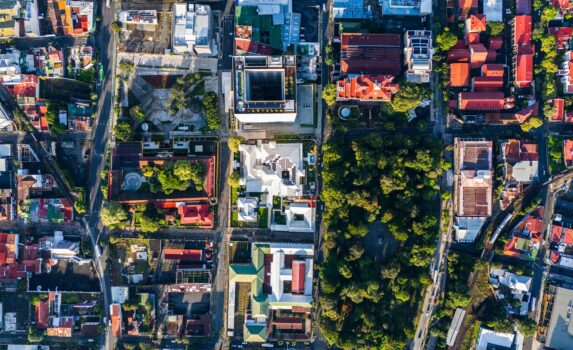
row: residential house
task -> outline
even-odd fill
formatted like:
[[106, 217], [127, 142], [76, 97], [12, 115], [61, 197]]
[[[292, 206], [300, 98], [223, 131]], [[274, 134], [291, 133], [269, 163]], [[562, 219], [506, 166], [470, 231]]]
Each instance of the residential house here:
[[500, 333], [484, 328], [480, 328], [479, 331], [477, 342], [475, 349], [478, 350], [503, 349], [522, 350], [523, 346], [524, 337], [518, 332], [514, 333]]
[[454, 141], [455, 153], [455, 213], [456, 217], [454, 227], [456, 231], [456, 239], [460, 242], [473, 242], [479, 233], [481, 227], [488, 217], [492, 215], [492, 200], [493, 174], [492, 155], [493, 147], [492, 142], [484, 139], [469, 139], [457, 138]]
[[120, 304], [111, 304], [110, 307], [110, 317], [111, 331], [114, 337], [119, 338], [121, 338], [123, 329], [122, 313], [121, 306]]
[[450, 82], [449, 87], [469, 87], [470, 83], [470, 63], [451, 63], [449, 72], [450, 74]]
[[501, 157], [503, 164], [505, 188], [501, 195], [500, 205], [503, 210], [518, 196], [523, 192], [523, 186], [530, 184], [538, 179], [538, 149], [537, 144], [531, 143], [523, 143], [519, 140], [515, 139], [511, 139], [503, 142], [500, 146], [501, 152]]
[[566, 139], [562, 142], [564, 142], [563, 150], [564, 156], [564, 160], [566, 167], [568, 167], [573, 166], [573, 139]]
[[573, 229], [561, 226], [561, 214], [557, 214], [555, 222], [551, 223], [550, 230], [551, 234], [550, 239], [550, 258], [549, 260], [551, 264], [566, 268], [573, 269]]
[[561, 77], [561, 81], [563, 84], [563, 94], [573, 94], [573, 56], [570, 51], [566, 51], [564, 55], [565, 59], [558, 73]]
[[372, 19], [372, 10], [371, 6], [364, 0], [334, 0], [332, 4], [332, 15], [335, 20], [342, 20], [355, 19], [353, 20]]
[[379, 0], [379, 5], [381, 9], [384, 16], [424, 16], [428, 15], [432, 13], [432, 0], [404, 0], [400, 1], [386, 0]]
[[[509, 314], [513, 314], [521, 316], [525, 316], [529, 312], [531, 300], [531, 295], [530, 291], [533, 278], [529, 276], [517, 275], [506, 270], [498, 269], [490, 269], [490, 283], [494, 287], [497, 300], [507, 300], [510, 304], [507, 306]], [[513, 301], [519, 305], [517, 307]]]
[[538, 252], [540, 248], [542, 240], [543, 219], [544, 207], [540, 206], [521, 220], [513, 230], [508, 241], [504, 246], [504, 255], [520, 258], [525, 260], [534, 261], [537, 257]]

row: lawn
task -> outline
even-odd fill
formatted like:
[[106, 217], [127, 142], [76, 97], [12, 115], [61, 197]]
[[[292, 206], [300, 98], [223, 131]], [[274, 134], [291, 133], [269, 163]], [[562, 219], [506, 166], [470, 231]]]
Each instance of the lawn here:
[[565, 169], [563, 150], [563, 138], [559, 136], [549, 136], [548, 140], [549, 158], [549, 166], [550, 174], [554, 175]]
[[259, 228], [267, 228], [268, 226], [268, 215], [269, 211], [268, 208], [258, 208], [258, 224]]

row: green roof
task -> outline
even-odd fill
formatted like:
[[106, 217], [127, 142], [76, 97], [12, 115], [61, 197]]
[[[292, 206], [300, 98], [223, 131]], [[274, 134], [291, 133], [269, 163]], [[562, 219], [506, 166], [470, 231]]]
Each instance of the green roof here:
[[520, 250], [525, 251], [529, 250], [529, 244], [530, 240], [528, 239], [522, 238], [518, 238], [516, 244], [516, 248]]

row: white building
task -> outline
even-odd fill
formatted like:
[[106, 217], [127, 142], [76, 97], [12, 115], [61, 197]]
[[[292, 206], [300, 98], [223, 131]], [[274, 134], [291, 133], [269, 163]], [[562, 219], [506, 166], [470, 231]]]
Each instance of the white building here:
[[129, 287], [125, 286], [112, 286], [111, 289], [111, 295], [112, 303], [117, 304], [122, 304], [127, 300], [129, 299]]
[[145, 29], [152, 29], [158, 25], [158, 19], [156, 10], [131, 10], [127, 11], [120, 11], [118, 15], [119, 20], [122, 24], [134, 24], [144, 26]]
[[453, 226], [455, 230], [456, 236], [456, 240], [461, 243], [470, 243], [474, 241], [477, 237], [483, 225], [487, 219], [487, 217], [455, 217]]
[[272, 196], [289, 197], [297, 197], [303, 195], [303, 184], [305, 173], [303, 161], [303, 147], [302, 143], [276, 143], [274, 140], [267, 143], [260, 142], [256, 145], [240, 144], [239, 149], [241, 161], [241, 176], [240, 181], [241, 185], [246, 186], [246, 192], [257, 193], [267, 193], [268, 203], [272, 205]]
[[210, 6], [194, 4], [176, 3], [173, 7], [174, 24], [173, 25], [172, 43], [173, 52], [176, 54], [194, 53], [200, 55], [210, 56], [215, 54], [214, 45], [212, 38], [212, 15]]
[[20, 59], [20, 51], [15, 49], [11, 51], [4, 54], [0, 54], [0, 76], [4, 77], [5, 76], [9, 76], [18, 75], [21, 73], [21, 69], [19, 61]]
[[306, 202], [291, 202], [285, 209], [284, 211], [286, 219], [286, 223], [282, 225], [274, 223], [271, 226], [271, 230], [276, 231], [301, 232], [308, 232], [310, 233], [315, 231], [315, 224], [316, 208], [308, 203]]
[[80, 251], [80, 246], [79, 242], [72, 242], [64, 240], [63, 233], [62, 231], [55, 231], [53, 237], [42, 237], [39, 241], [41, 250], [46, 250], [50, 251], [51, 257], [54, 259], [71, 259], [78, 255]]
[[503, 0], [483, 0], [483, 14], [485, 14], [488, 22], [499, 22], [503, 21]]
[[561, 80], [563, 84], [563, 92], [566, 94], [573, 94], [573, 56], [571, 55], [571, 51], [566, 51], [565, 55], [565, 59], [560, 70], [559, 70], [557, 74], [561, 76]]
[[479, 334], [476, 347], [476, 350], [504, 349], [522, 350], [523, 345], [523, 337], [518, 331], [516, 334], [512, 333], [496, 333], [495, 331], [483, 328], [480, 328]]
[[406, 75], [406, 80], [410, 82], [421, 83], [429, 83], [432, 70], [432, 59], [433, 55], [432, 38], [432, 33], [428, 30], [408, 30], [405, 35], [405, 62], [407, 66]]
[[489, 280], [496, 290], [495, 293], [497, 298], [501, 300], [507, 297], [497, 289], [501, 286], [506, 286], [511, 292], [512, 298], [521, 302], [519, 309], [514, 311], [515, 310], [510, 309], [510, 313], [517, 313], [520, 315], [525, 315], [528, 313], [531, 299], [531, 295], [529, 291], [531, 287], [532, 278], [528, 276], [520, 276], [505, 270], [499, 269], [492, 269], [490, 272], [490, 276]]
[[237, 202], [238, 221], [243, 222], [256, 222], [258, 218], [258, 210], [257, 212], [258, 204], [258, 199], [251, 197], [239, 197]]

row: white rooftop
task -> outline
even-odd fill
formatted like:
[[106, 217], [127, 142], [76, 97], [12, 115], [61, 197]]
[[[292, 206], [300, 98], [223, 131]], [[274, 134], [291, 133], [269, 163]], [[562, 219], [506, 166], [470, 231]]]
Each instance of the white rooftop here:
[[[511, 348], [514, 343], [514, 339], [516, 338], [515, 334], [511, 333], [497, 333], [492, 330], [480, 328], [476, 350], [486, 350], [491, 349], [496, 346], [498, 347]], [[523, 344], [516, 344], [515, 350], [521, 350]]]
[[257, 222], [257, 215], [258, 199], [251, 197], [239, 197], [237, 201], [238, 221], [247, 222]]
[[486, 221], [487, 217], [456, 217], [454, 227], [456, 234], [456, 240], [459, 242], [473, 242], [477, 237], [481, 228]]
[[312, 207], [306, 202], [291, 202], [285, 210], [286, 221], [285, 225], [271, 224], [271, 230], [276, 231], [301, 232], [308, 232], [310, 233], [315, 231], [316, 212], [316, 208]]

